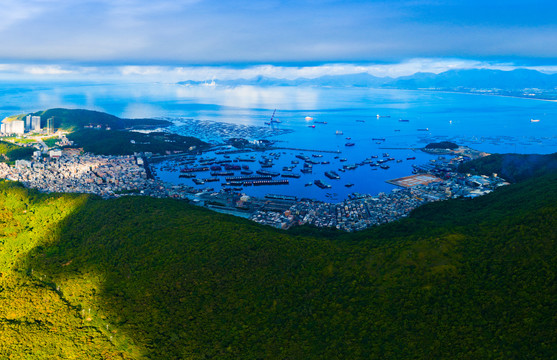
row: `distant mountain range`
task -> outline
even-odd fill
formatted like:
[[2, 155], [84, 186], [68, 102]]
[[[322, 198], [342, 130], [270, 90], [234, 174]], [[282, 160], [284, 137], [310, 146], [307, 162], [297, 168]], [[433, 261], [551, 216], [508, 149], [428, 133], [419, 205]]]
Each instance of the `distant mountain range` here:
[[[260, 76], [247, 79], [225, 80], [213, 80], [215, 84], [227, 86], [252, 85], [263, 86], [301, 86], [362, 87], [412, 89], [450, 90], [463, 91], [484, 89], [514, 91], [529, 89], [536, 89], [548, 91], [557, 91], [557, 74], [545, 74], [534, 70], [520, 69], [509, 71], [482, 69], [471, 69], [467, 70], [451, 70], [437, 74], [433, 73], [417, 73], [413, 75], [395, 78], [387, 77], [378, 77], [365, 73], [342, 75], [328, 75], [315, 78], [298, 78], [292, 80]], [[207, 84], [207, 81], [183, 81], [178, 84], [191, 85]]]

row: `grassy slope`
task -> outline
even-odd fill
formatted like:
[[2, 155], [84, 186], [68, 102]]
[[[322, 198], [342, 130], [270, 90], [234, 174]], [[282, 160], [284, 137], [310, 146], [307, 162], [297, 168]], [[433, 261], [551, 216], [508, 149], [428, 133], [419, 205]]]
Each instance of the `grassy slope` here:
[[0, 349], [5, 353], [47, 345], [44, 354], [74, 354], [78, 357], [119, 356], [163, 358], [475, 358], [549, 358], [557, 352], [556, 285], [557, 175], [518, 184], [477, 199], [436, 203], [417, 210], [410, 219], [355, 234], [329, 232], [327, 236], [286, 233], [168, 199], [127, 198], [105, 201], [94, 197], [63, 195], [43, 195], [2, 183], [0, 231], [4, 232], [1, 264], [0, 321], [4, 329]]

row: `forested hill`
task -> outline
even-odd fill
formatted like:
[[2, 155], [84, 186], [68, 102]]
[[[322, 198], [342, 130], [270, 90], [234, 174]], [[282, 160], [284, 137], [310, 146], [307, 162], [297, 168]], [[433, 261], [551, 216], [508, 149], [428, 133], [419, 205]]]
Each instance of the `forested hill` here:
[[510, 359], [550, 359], [557, 353], [557, 281], [557, 177], [556, 173], [510, 185], [480, 198], [433, 203], [418, 209], [408, 219], [354, 234], [330, 232], [325, 236], [302, 230], [295, 235], [173, 200], [132, 197], [108, 200], [82, 195], [48, 195], [0, 181], [0, 357], [19, 359], [40, 358], [269, 359], [397, 359]]
[[536, 154], [494, 154], [471, 161], [463, 163], [458, 167], [460, 172], [488, 175], [495, 173], [507, 180], [513, 182], [522, 181], [534, 177], [557, 171], [557, 153], [544, 155]]
[[100, 126], [104, 128], [109, 127], [115, 130], [149, 127], [164, 127], [168, 126], [172, 123], [166, 120], [150, 119], [123, 119], [107, 113], [97, 111], [81, 109], [73, 109], [56, 108], [32, 113], [31, 115], [41, 116], [41, 128], [47, 127], [48, 118], [52, 119], [52, 127], [58, 129], [73, 131], [81, 129], [85, 126]]

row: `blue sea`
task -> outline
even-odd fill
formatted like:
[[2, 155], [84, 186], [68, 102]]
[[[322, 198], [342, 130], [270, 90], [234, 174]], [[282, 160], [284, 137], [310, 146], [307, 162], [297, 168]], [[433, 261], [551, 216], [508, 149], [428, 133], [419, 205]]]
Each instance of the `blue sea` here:
[[[0, 89], [0, 117], [57, 107], [82, 108], [102, 111], [126, 118], [185, 118], [264, 127], [276, 108], [274, 127], [294, 131], [272, 138], [281, 147], [332, 151], [340, 153], [322, 153], [323, 157], [313, 159], [331, 164], [314, 165], [313, 174], [304, 175], [299, 179], [290, 179], [289, 186], [264, 186], [243, 189], [247, 194], [260, 196], [270, 192], [314, 198], [326, 201], [341, 201], [351, 192], [375, 194], [395, 188], [384, 181], [411, 174], [412, 165], [428, 162], [436, 157], [411, 149], [422, 147], [433, 141], [450, 140], [488, 153], [552, 153], [557, 151], [557, 102], [495, 96], [421, 91], [356, 88], [276, 87], [239, 86], [235, 87], [207, 86], [185, 86], [173, 84], [87, 83], [2, 83]], [[402, 162], [389, 162], [390, 170], [374, 170], [366, 165], [339, 174], [341, 180], [329, 180], [324, 175], [325, 171], [338, 169], [344, 164], [354, 164], [372, 156], [382, 158], [384, 153]], [[283, 166], [290, 166], [296, 155], [302, 153], [307, 156], [319, 153], [288, 150], [280, 150], [273, 171], [281, 171]], [[159, 169], [158, 176], [169, 182], [190, 184], [191, 180], [178, 178], [179, 173]], [[304, 184], [320, 178], [333, 186], [325, 190]], [[177, 123], [172, 130], [178, 133], [195, 136]], [[249, 164], [252, 171], [259, 168], [257, 162]], [[348, 183], [354, 183], [353, 188], [344, 187]], [[298, 174], [301, 165], [292, 170]], [[350, 148], [345, 143], [355, 143]]]

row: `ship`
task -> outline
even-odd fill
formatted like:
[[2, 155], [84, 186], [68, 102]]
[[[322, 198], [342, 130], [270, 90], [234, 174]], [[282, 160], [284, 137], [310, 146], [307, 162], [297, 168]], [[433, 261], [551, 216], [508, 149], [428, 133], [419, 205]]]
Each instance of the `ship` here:
[[271, 176], [273, 177], [278, 176], [281, 174], [277, 172], [273, 172], [264, 170], [257, 170], [256, 173], [262, 175], [267, 176]]
[[341, 178], [340, 177], [336, 172], [332, 171], [327, 171], [326, 173], [325, 171], [325, 176], [326, 176], [331, 179], [337, 180]]
[[315, 179], [314, 184], [317, 186], [322, 189], [331, 188], [331, 185], [328, 184], [320, 180], [316, 180]]
[[408, 157], [407, 160], [414, 160], [417, 158], [415, 157]]
[[343, 132], [339, 130], [338, 129], [335, 133], [335, 135], [343, 135]]
[[411, 120], [405, 119], [401, 119], [403, 118], [399, 119], [399, 122], [408, 122]]
[[283, 177], [288, 178], [299, 178], [302, 176], [298, 174], [288, 173], [284, 173], [280, 175]]
[[349, 142], [345, 144], [345, 146], [350, 147], [355, 145], [355, 143]]
[[353, 186], [355, 184], [349, 183], [345, 184], [344, 186], [348, 188]]
[[417, 129], [417, 131], [429, 131], [429, 128], [419, 128], [421, 129]]

